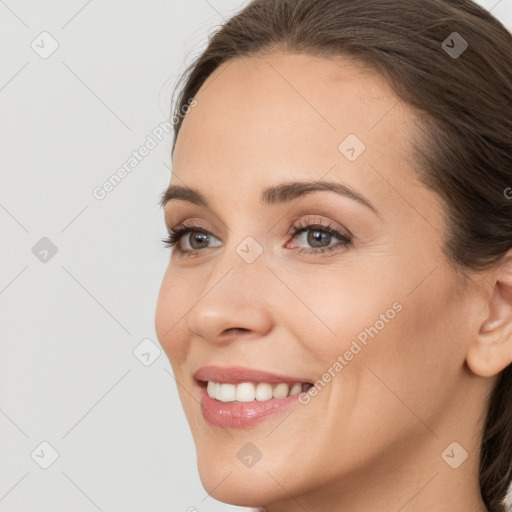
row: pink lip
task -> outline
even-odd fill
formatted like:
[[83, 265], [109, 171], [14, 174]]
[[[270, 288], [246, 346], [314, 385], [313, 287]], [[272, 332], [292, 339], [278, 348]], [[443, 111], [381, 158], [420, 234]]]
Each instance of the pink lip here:
[[[298, 403], [298, 399], [301, 393], [281, 399], [274, 398], [267, 401], [237, 402], [221, 402], [210, 397], [204, 384], [197, 382], [197, 388], [203, 417], [210, 425], [228, 428], [243, 428], [252, 426], [263, 421], [271, 415], [278, 413]], [[193, 375], [197, 381], [210, 381], [235, 384], [246, 382], [258, 383], [263, 382], [272, 384], [285, 383], [291, 385], [295, 383], [305, 383], [309, 381], [302, 377], [287, 376], [243, 367], [233, 367], [225, 368], [217, 366], [205, 366], [195, 371]]]
[[244, 382], [266, 382], [271, 384], [284, 383], [292, 384], [298, 382], [303, 383], [309, 381], [303, 377], [286, 376], [268, 372], [242, 367], [233, 367], [225, 368], [217, 366], [206, 366], [198, 369], [193, 375], [195, 379], [202, 381], [211, 381], [223, 383], [229, 383], [236, 384]]
[[282, 411], [298, 403], [299, 394], [280, 399], [273, 399], [260, 402], [256, 401], [250, 402], [222, 402], [212, 398], [208, 394], [205, 387], [197, 385], [200, 398], [201, 408], [203, 417], [210, 425], [227, 428], [244, 428], [252, 426], [266, 419], [271, 415]]

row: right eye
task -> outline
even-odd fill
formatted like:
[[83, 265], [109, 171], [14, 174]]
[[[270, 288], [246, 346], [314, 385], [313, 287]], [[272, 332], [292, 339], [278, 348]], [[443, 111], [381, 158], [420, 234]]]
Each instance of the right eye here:
[[[167, 238], [162, 240], [167, 248], [175, 246], [178, 253], [183, 254], [191, 253], [208, 248], [208, 244], [211, 239], [217, 240], [210, 232], [198, 227], [194, 227], [180, 226], [173, 229], [168, 229], [169, 234]], [[183, 245], [188, 245], [188, 247], [183, 247]]]

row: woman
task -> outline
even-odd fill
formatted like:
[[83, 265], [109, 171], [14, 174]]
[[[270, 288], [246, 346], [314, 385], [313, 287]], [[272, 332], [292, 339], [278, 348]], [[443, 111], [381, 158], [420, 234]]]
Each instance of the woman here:
[[181, 399], [195, 441], [201, 482], [213, 498], [238, 506], [261, 507], [268, 512], [469, 511], [503, 512], [512, 464], [512, 36], [490, 13], [468, 0], [255, 0], [221, 27], [186, 74], [177, 104], [171, 183], [162, 198], [172, 254], [159, 294], [156, 316], [157, 335], [173, 367]]

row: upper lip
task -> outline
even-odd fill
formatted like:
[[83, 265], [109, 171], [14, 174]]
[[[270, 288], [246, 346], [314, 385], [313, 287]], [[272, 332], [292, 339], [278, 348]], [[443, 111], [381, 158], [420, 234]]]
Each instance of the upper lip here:
[[288, 376], [280, 374], [238, 366], [234, 367], [204, 366], [196, 370], [192, 376], [199, 381], [211, 381], [215, 382], [236, 384], [244, 382], [286, 383], [305, 383], [309, 381], [301, 377]]

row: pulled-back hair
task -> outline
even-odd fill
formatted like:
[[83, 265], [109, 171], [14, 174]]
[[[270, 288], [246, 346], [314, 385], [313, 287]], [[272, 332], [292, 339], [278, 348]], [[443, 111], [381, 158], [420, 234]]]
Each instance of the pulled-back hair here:
[[[237, 57], [247, 57], [277, 50], [307, 53], [323, 57], [350, 56], [367, 64], [384, 76], [400, 99], [414, 108], [421, 118], [421, 136], [415, 140], [416, 171], [420, 180], [441, 197], [449, 235], [443, 246], [444, 252], [459, 270], [483, 270], [499, 263], [512, 245], [512, 36], [502, 24], [485, 9], [468, 0], [254, 0], [227, 21], [210, 37], [206, 48], [185, 71], [175, 90], [180, 93], [175, 104], [173, 153], [188, 102], [195, 97], [205, 80], [223, 63]], [[479, 480], [482, 499], [490, 512], [505, 512], [504, 500], [512, 478], [512, 364], [498, 375], [490, 395], [482, 422]]]

